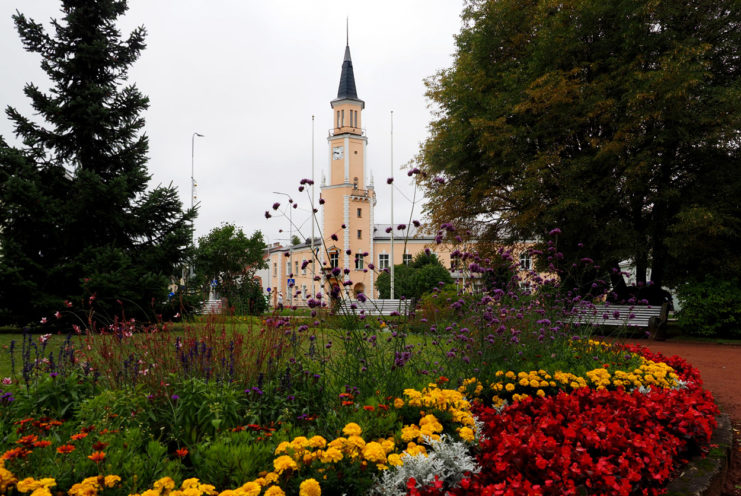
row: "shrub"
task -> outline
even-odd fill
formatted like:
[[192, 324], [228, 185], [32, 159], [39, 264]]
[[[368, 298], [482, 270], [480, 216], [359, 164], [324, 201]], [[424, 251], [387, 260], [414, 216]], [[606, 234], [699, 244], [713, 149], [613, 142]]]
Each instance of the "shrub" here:
[[698, 336], [730, 337], [741, 338], [741, 284], [738, 279], [730, 280], [722, 280], [715, 278], [708, 278], [703, 281], [686, 283], [679, 288], [679, 299], [681, 306], [681, 310], [678, 315], [680, 325], [686, 333]]

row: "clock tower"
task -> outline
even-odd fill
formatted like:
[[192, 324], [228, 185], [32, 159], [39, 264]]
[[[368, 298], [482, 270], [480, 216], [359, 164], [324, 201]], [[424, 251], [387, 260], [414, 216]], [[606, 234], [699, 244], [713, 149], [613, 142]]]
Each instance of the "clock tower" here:
[[[328, 131], [328, 169], [327, 182], [322, 184], [323, 212], [323, 229], [329, 253], [328, 266], [351, 270], [342, 279], [353, 281], [352, 289], [354, 293], [360, 292], [373, 295], [373, 282], [372, 271], [367, 271], [367, 264], [373, 260], [373, 208], [375, 204], [375, 192], [372, 184], [366, 184], [365, 172], [367, 139], [362, 124], [362, 114], [365, 104], [357, 95], [349, 44], [345, 49], [337, 98], [331, 101], [333, 128]], [[329, 237], [336, 234], [336, 241]]]

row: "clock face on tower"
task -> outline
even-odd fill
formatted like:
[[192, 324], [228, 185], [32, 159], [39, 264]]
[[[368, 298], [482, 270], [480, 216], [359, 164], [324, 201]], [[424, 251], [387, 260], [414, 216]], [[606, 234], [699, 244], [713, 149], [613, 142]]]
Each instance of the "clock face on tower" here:
[[341, 146], [337, 146], [333, 148], [333, 158], [334, 160], [338, 160], [343, 158], [343, 147]]

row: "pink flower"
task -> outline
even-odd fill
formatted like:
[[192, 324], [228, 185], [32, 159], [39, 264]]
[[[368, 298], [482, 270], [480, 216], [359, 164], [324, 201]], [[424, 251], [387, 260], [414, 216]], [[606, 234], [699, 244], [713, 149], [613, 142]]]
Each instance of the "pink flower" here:
[[45, 317], [43, 317], [40, 321], [41, 324], [46, 324], [47, 322], [47, 318]]
[[12, 384], [12, 380], [10, 377], [6, 377], [2, 379], [2, 384], [4, 385], [8, 385]]
[[58, 310], [57, 312], [54, 313], [56, 314], [54, 314], [57, 319], [60, 319], [61, 318], [61, 314]]

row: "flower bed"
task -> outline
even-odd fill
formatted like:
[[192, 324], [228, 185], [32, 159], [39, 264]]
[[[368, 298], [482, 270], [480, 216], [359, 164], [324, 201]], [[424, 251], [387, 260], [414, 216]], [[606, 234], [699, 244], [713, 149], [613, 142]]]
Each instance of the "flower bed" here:
[[[610, 370], [609, 364], [580, 375], [558, 371], [496, 371], [495, 380], [486, 386], [474, 378], [465, 380], [458, 390], [444, 388], [449, 379], [443, 377], [422, 390], [406, 389], [402, 397], [362, 407], [353, 403], [360, 422], [347, 422], [333, 438], [309, 433], [317, 427], [306, 429], [304, 434], [285, 437], [297, 428], [279, 430], [253, 425], [231, 429], [232, 439], [247, 435], [252, 443], [262, 442], [263, 465], [258, 476], [227, 489], [188, 475], [191, 452], [181, 447], [169, 455], [150, 441], [146, 448], [167, 475], [147, 484], [144, 473], [140, 483], [117, 473], [116, 465], [122, 462], [134, 434], [87, 425], [71, 433], [65, 423], [50, 419], [22, 419], [15, 422], [15, 432], [0, 464], [0, 490], [4, 493], [20, 492], [38, 496], [50, 496], [60, 490], [74, 496], [105, 494], [137, 494], [143, 496], [199, 496], [204, 494], [230, 496], [298, 494], [304, 496], [324, 494], [447, 494], [517, 495], [522, 494], [658, 494], [684, 459], [702, 452], [715, 426], [716, 407], [708, 391], [703, 391], [697, 370], [678, 357], [666, 358], [636, 346], [626, 351], [641, 356], [641, 364], [632, 371]], [[57, 479], [34, 474], [34, 467], [50, 463], [68, 466], [73, 473], [83, 467], [86, 477]], [[342, 401], [348, 403], [353, 393], [343, 393]]]

